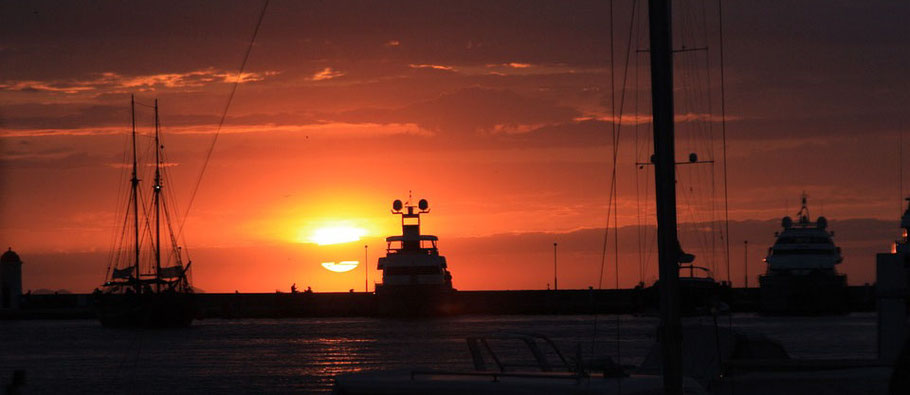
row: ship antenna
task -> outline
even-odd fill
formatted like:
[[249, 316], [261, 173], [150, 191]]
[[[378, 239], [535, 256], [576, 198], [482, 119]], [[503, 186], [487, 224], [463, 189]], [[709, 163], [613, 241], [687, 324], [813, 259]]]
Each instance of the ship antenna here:
[[161, 264], [160, 259], [161, 255], [160, 246], [160, 194], [161, 190], [160, 165], [160, 142], [159, 138], [160, 128], [158, 104], [158, 99], [155, 99], [154, 107], [155, 115], [155, 178], [154, 193], [155, 215], [155, 228], [156, 233], [155, 240], [156, 287], [156, 291], [160, 292], [160, 281]]
[[798, 214], [797, 215], [801, 221], [804, 215], [807, 221], [808, 221], [810, 217], [809, 215], [809, 211], [807, 207], [807, 199], [808, 195], [804, 190], [801, 196], [801, 208]]
[[139, 276], [139, 257], [140, 253], [139, 240], [138, 196], [138, 187], [139, 181], [137, 171], [136, 131], [135, 104], [134, 95], [131, 95], [131, 133], [132, 155], [133, 160], [132, 165], [131, 190], [134, 220], [134, 256], [135, 272], [136, 292], [141, 294], [141, 287], [138, 286]]

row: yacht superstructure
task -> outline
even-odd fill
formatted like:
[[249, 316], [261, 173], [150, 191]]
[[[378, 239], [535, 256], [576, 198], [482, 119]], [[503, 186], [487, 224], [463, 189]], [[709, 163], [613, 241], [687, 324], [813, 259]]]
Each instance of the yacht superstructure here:
[[835, 313], [846, 311], [846, 275], [837, 273], [835, 266], [844, 261], [840, 248], [835, 245], [833, 239], [834, 232], [829, 231], [827, 219], [821, 215], [812, 223], [807, 205], [807, 194], [802, 194], [802, 206], [795, 221], [789, 216], [782, 218], [782, 231], [776, 234], [777, 239], [764, 260], [767, 264], [767, 273], [759, 277], [762, 310], [767, 313], [783, 313], [804, 314]]
[[392, 213], [401, 215], [402, 234], [398, 236], [391, 236], [386, 238], [387, 246], [387, 253], [385, 257], [379, 258], [377, 269], [382, 271], [382, 283], [376, 286], [376, 293], [390, 292], [399, 289], [409, 289], [422, 288], [444, 290], [452, 290], [452, 275], [447, 269], [446, 257], [440, 255], [437, 247], [438, 237], [433, 235], [421, 235], [420, 230], [420, 215], [430, 213], [427, 200], [421, 199], [417, 206], [403, 203], [399, 200], [394, 200]]
[[379, 258], [377, 267], [382, 273], [382, 283], [376, 285], [379, 313], [385, 315], [434, 315], [454, 313], [450, 297], [454, 290], [452, 286], [452, 275], [448, 268], [446, 258], [438, 253], [438, 237], [431, 235], [425, 235], [420, 233], [421, 215], [430, 212], [428, 201], [422, 198], [416, 206], [398, 199], [393, 202], [392, 213], [401, 216], [402, 235], [386, 237], [387, 247], [386, 256]]

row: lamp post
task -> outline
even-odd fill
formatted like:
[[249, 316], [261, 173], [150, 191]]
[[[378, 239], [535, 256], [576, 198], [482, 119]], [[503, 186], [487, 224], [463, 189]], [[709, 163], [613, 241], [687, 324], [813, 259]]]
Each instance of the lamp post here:
[[368, 268], [369, 264], [368, 257], [368, 245], [364, 245], [364, 264], [365, 280], [364, 284], [365, 290], [365, 292], [369, 292], [368, 289]]
[[748, 240], [744, 240], [744, 286], [747, 290], [748, 288]]
[[557, 268], [557, 243], [555, 242], [553, 243], [554, 259], [553, 258], [554, 266], [554, 291], [558, 290], [557, 279], [558, 279]]

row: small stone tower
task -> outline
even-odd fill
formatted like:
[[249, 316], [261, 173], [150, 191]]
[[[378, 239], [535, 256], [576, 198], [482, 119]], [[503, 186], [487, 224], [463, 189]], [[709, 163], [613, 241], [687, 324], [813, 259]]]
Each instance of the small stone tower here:
[[0, 309], [14, 309], [19, 308], [22, 291], [22, 272], [21, 270], [22, 262], [18, 254], [13, 251], [10, 248], [0, 256]]

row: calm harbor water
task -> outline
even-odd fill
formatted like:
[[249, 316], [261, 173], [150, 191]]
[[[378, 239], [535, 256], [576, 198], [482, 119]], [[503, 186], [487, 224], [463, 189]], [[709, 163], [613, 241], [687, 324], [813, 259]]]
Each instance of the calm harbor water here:
[[[441, 319], [410, 321], [359, 318], [259, 320], [199, 320], [189, 329], [148, 331], [107, 329], [90, 320], [56, 321], [17, 321], [0, 323], [0, 381], [7, 383], [14, 369], [24, 369], [27, 376], [26, 393], [72, 393], [321, 392], [330, 391], [333, 375], [354, 371], [413, 367], [455, 369], [471, 369], [470, 357], [464, 338], [503, 331], [540, 333], [551, 337], [565, 354], [574, 354], [579, 344], [585, 357], [592, 355], [593, 316], [469, 316]], [[735, 315], [733, 325], [741, 330], [764, 333], [782, 342], [793, 356], [817, 358], [875, 358], [875, 314], [853, 314], [839, 317], [764, 317], [752, 315]], [[635, 364], [641, 361], [653, 343], [657, 321], [654, 317], [600, 316], [597, 320], [597, 333], [593, 354], [616, 357], [617, 343], [622, 363]], [[689, 322], [712, 323], [711, 318], [691, 318]], [[728, 325], [727, 317], [720, 317], [720, 325]]]

